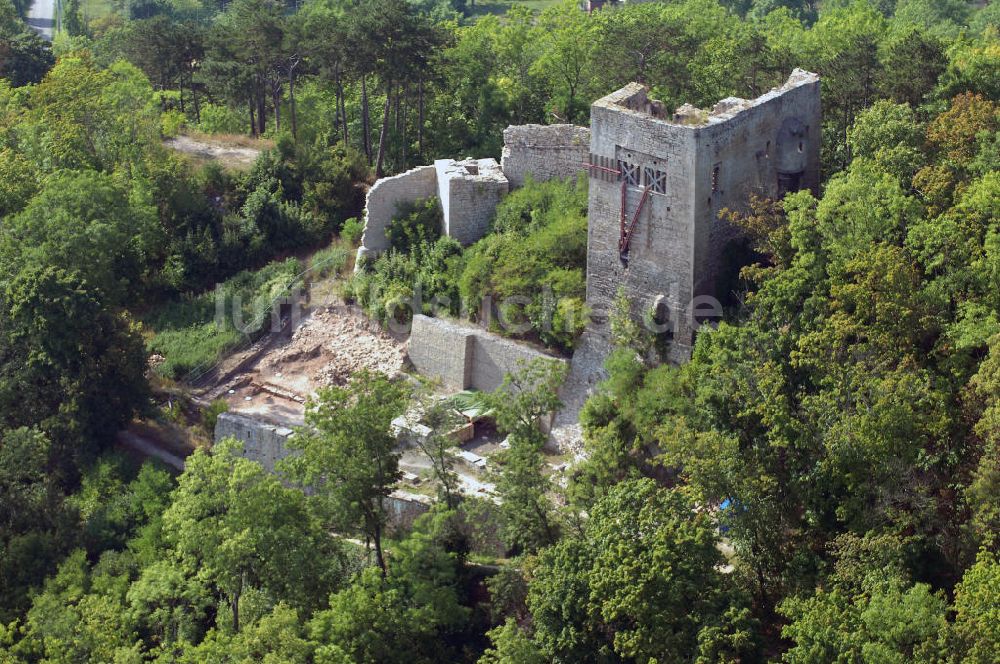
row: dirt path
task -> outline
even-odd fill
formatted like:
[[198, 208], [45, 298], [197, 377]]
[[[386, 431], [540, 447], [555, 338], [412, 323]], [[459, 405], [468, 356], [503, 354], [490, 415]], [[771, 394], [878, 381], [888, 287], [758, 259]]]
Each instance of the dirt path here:
[[180, 135], [164, 141], [166, 147], [207, 161], [219, 161], [228, 166], [237, 166], [246, 167], [252, 165], [262, 150], [254, 148], [228, 145], [221, 142], [208, 139], [198, 139], [185, 135]]
[[161, 448], [154, 443], [139, 436], [129, 431], [121, 431], [118, 435], [118, 441], [127, 447], [148, 457], [153, 457], [178, 470], [183, 472], [185, 465], [185, 460]]

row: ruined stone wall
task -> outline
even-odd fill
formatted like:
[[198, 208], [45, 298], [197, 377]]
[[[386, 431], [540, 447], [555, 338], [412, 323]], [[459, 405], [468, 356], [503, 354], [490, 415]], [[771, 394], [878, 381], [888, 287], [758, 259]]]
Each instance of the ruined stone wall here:
[[501, 165], [512, 189], [523, 185], [528, 175], [536, 182], [573, 177], [582, 172], [587, 161], [590, 142], [590, 129], [569, 124], [543, 125], [530, 124], [509, 127], [503, 132], [504, 142]]
[[[694, 339], [693, 314], [701, 295], [725, 300], [723, 273], [731, 267], [725, 260], [736, 230], [718, 217], [722, 209], [744, 210], [752, 192], [772, 197], [818, 184], [820, 129], [819, 79], [816, 75], [796, 69], [785, 84], [754, 100], [727, 98], [708, 111], [685, 105], [672, 114], [649, 96], [643, 86], [633, 83], [592, 104], [589, 186], [587, 299], [599, 319], [607, 311], [619, 288], [624, 288], [636, 317], [655, 315], [673, 333], [672, 360], [684, 360]], [[618, 250], [623, 216], [626, 227], [635, 224], [625, 256]]]
[[509, 190], [508, 181], [495, 159], [469, 159], [464, 161], [446, 160], [435, 161], [438, 192], [443, 214], [442, 234], [455, 238], [464, 246], [470, 245], [487, 234], [495, 217], [497, 205]]
[[753, 100], [731, 98], [720, 101], [712, 110], [708, 125], [697, 132], [697, 161], [695, 177], [696, 226], [699, 230], [695, 261], [701, 268], [696, 275], [695, 292], [713, 293], [723, 298], [729, 295], [718, 290], [727, 286], [717, 279], [739, 266], [727, 265], [726, 246], [737, 234], [730, 224], [718, 218], [721, 210], [745, 211], [752, 194], [778, 199], [788, 192], [803, 189], [818, 190], [821, 128], [820, 85], [818, 75], [796, 69], [784, 85]]
[[386, 233], [399, 205], [436, 196], [438, 192], [435, 166], [421, 166], [395, 176], [380, 179], [372, 186], [367, 195], [365, 210], [365, 225], [358, 257], [372, 253], [377, 254], [388, 249], [389, 245]]
[[[633, 307], [633, 314], [639, 318], [651, 310], [658, 297], [666, 301], [672, 311], [682, 310], [693, 297], [694, 239], [693, 173], [697, 159], [694, 134], [686, 128], [655, 120], [650, 111], [644, 88], [636, 83], [594, 103], [591, 112], [591, 131], [588, 230], [587, 299], [599, 321], [608, 314], [619, 288], [623, 288]], [[623, 190], [621, 177], [611, 171], [619, 170], [622, 162], [639, 168], [640, 183], [643, 168], [650, 168], [666, 173], [664, 193], [650, 193], [641, 211], [642, 188], [637, 185], [627, 185]], [[622, 208], [629, 225], [638, 211], [627, 263], [622, 261], [618, 251]], [[688, 340], [692, 333], [679, 315], [674, 339]]]
[[[243, 443], [241, 456], [258, 463], [269, 473], [275, 472], [277, 462], [294, 452], [287, 447], [287, 440], [295, 434], [292, 429], [272, 424], [237, 413], [228, 412], [220, 415], [217, 421], [214, 435], [215, 443], [227, 438], [235, 438]], [[417, 518], [428, 511], [430, 507], [430, 499], [396, 489], [386, 500], [389, 535], [408, 533]]]
[[444, 385], [454, 390], [471, 389], [490, 392], [501, 386], [505, 375], [517, 372], [523, 364], [542, 358], [558, 362], [565, 362], [525, 344], [509, 340], [476, 327], [449, 320], [415, 315], [409, 343], [409, 357], [414, 366], [421, 374], [441, 380]]
[[287, 441], [295, 432], [290, 428], [274, 425], [238, 413], [228, 412], [219, 415], [215, 429], [215, 441], [218, 442], [226, 438], [235, 438], [243, 443], [242, 456], [259, 463], [269, 472], [274, 472], [276, 463], [287, 456], [291, 452], [287, 447]]
[[388, 535], [393, 536], [401, 536], [411, 531], [414, 523], [418, 518], [429, 511], [432, 501], [428, 497], [399, 490], [395, 490], [386, 500]]

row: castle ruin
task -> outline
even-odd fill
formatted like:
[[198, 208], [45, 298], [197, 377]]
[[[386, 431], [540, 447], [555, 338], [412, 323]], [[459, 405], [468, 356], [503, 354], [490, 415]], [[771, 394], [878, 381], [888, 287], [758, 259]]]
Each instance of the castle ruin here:
[[509, 127], [504, 133], [504, 145], [501, 163], [493, 159], [439, 159], [432, 165], [420, 166], [395, 176], [379, 179], [370, 189], [366, 198], [364, 230], [355, 265], [360, 269], [364, 258], [373, 258], [389, 248], [387, 231], [400, 206], [437, 196], [442, 208], [442, 235], [453, 237], [467, 247], [488, 233], [500, 201], [509, 190], [522, 186], [529, 177], [539, 182], [551, 179], [572, 177], [583, 170], [587, 157], [590, 138], [589, 129], [572, 125], [522, 125]]
[[670, 115], [660, 102], [649, 98], [645, 87], [634, 82], [592, 104], [589, 176], [587, 299], [598, 323], [605, 319], [620, 288], [625, 290], [634, 314], [670, 337], [669, 359], [678, 363], [688, 359], [701, 314], [720, 315], [718, 304], [728, 294], [720, 292], [725, 272], [740, 268], [725, 259], [737, 235], [735, 229], [719, 217], [722, 210], [745, 211], [752, 193], [776, 199], [791, 191], [818, 186], [820, 134], [819, 76], [796, 68], [785, 84], [751, 101], [730, 96], [707, 111], [685, 105]]

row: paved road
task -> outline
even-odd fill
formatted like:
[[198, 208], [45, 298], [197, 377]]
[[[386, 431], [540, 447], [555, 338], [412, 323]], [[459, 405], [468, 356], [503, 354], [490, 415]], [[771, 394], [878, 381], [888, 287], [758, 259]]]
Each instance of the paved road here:
[[34, 0], [33, 4], [29, 10], [27, 23], [47, 40], [51, 41], [53, 37], [55, 27], [56, 5], [57, 0]]

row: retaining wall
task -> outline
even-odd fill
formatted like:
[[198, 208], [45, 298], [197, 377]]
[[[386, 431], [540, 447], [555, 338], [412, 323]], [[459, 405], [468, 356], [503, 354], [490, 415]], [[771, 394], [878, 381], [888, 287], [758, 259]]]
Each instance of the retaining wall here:
[[[242, 456], [258, 463], [267, 471], [274, 473], [277, 462], [294, 452], [287, 447], [287, 442], [294, 434], [293, 429], [268, 423], [239, 413], [229, 412], [221, 414], [218, 418], [215, 430], [215, 441], [218, 442], [226, 438], [235, 438], [243, 443]], [[388, 526], [390, 535], [403, 533], [409, 530], [416, 519], [430, 509], [431, 500], [426, 497], [397, 490], [386, 498], [386, 507], [388, 514]]]
[[438, 379], [446, 386], [454, 390], [473, 389], [490, 392], [501, 386], [505, 375], [516, 372], [526, 363], [542, 358], [555, 362], [566, 363], [563, 359], [555, 357], [525, 344], [506, 339], [483, 329], [445, 319], [414, 315], [409, 343], [409, 357], [414, 366], [421, 374]]

